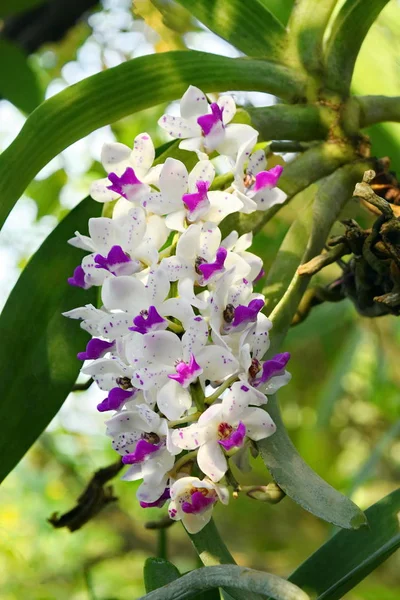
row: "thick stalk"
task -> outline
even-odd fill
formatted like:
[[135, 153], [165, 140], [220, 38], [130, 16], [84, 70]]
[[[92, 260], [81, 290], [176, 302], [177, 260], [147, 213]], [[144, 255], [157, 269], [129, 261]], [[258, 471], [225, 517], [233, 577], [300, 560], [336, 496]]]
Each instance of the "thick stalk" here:
[[276, 600], [309, 600], [309, 596], [298, 587], [284, 579], [272, 574], [234, 565], [222, 566], [207, 567], [195, 570], [148, 594], [138, 600], [183, 600], [192, 598], [194, 594], [224, 586], [232, 586], [237, 598], [239, 591], [246, 593], [248, 598], [255, 598], [260, 594], [264, 597], [269, 597]]
[[360, 126], [363, 128], [377, 123], [386, 122], [400, 122], [400, 96], [392, 97], [377, 95], [372, 95], [368, 96], [359, 96], [355, 98], [360, 107]]

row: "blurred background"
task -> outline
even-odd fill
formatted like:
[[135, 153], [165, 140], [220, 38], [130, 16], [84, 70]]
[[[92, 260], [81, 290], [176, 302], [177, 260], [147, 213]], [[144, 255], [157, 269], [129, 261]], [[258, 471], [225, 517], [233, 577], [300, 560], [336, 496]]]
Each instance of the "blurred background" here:
[[[140, 509], [135, 498], [136, 484], [113, 480], [114, 491], [119, 500], [105, 508], [98, 517], [73, 534], [65, 529], [55, 530], [46, 520], [54, 513], [70, 510], [95, 470], [113, 462], [117, 458], [104, 434], [104, 416], [97, 414], [98, 391], [91, 389], [70, 394], [58, 416], [0, 488], [0, 599], [5, 600], [131, 600], [144, 592], [142, 570], [145, 559], [158, 553], [159, 533], [144, 528], [145, 522], [159, 518], [166, 511]], [[397, 487], [400, 473], [400, 370], [399, 366], [400, 320], [390, 316], [373, 320], [358, 316], [350, 301], [316, 307], [305, 321], [291, 330], [284, 347], [291, 352], [292, 383], [279, 393], [284, 421], [301, 455], [327, 482], [348, 495], [364, 510]], [[231, 56], [241, 53], [194, 21], [184, 9], [168, 0], [136, 0], [133, 9], [130, 0], [49, 0], [0, 1], [0, 149], [4, 150], [17, 134], [27, 115], [39, 102], [82, 79], [133, 57], [174, 49], [191, 48]], [[167, 139], [155, 124], [162, 113], [177, 111], [177, 104], [150, 109], [97, 131], [71, 146], [44, 168], [14, 208], [0, 236], [0, 305], [4, 303], [22, 268], [58, 221], [87, 194], [90, 182], [104, 175], [99, 160], [102, 143], [114, 140], [130, 145], [137, 133], [149, 131], [157, 147]], [[273, 507], [244, 496], [215, 511], [216, 524], [238, 563], [287, 576], [334, 532], [330, 526], [312, 516], [287, 498]], [[392, 0], [382, 12], [363, 45], [353, 82], [354, 93], [399, 95], [400, 4]], [[400, 596], [400, 557], [396, 554], [345, 597], [351, 600], [397, 600]], [[272, 263], [297, 207], [288, 205], [258, 235], [253, 249], [263, 257], [266, 272]], [[167, 530], [167, 555], [183, 573], [197, 566], [196, 555], [180, 523]], [[391, 157], [393, 167], [400, 170], [400, 125], [378, 125], [370, 129], [374, 155]], [[268, 94], [245, 94], [232, 91], [238, 104], [270, 105], [277, 100]], [[255, 459], [253, 475], [241, 480], [245, 483], [267, 483], [270, 479], [261, 462]], [[293, 0], [271, 1], [280, 20], [286, 22]], [[334, 265], [318, 276], [319, 283], [331, 282], [340, 274]], [[367, 227], [371, 217], [361, 207], [356, 218]]]

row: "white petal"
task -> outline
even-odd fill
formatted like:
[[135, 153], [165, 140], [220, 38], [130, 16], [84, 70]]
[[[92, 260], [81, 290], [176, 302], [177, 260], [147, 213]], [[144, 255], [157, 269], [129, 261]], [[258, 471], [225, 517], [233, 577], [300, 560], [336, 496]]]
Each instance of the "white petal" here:
[[155, 156], [155, 151], [153, 143], [149, 134], [145, 133], [140, 133], [135, 139], [133, 148], [130, 159], [132, 164], [134, 168], [138, 167], [147, 171], [152, 166]]
[[101, 156], [101, 161], [105, 169], [108, 173], [113, 172], [120, 176], [124, 172], [131, 153], [131, 149], [125, 145], [120, 143], [107, 143], [103, 145]]
[[230, 232], [230, 233], [227, 237], [222, 240], [221, 245], [226, 248], [226, 249], [231, 250], [235, 247], [239, 238], [238, 232], [234, 230]]
[[276, 187], [277, 188], [260, 190], [252, 199], [257, 203], [258, 210], [266, 210], [272, 206], [281, 204], [285, 202], [287, 195], [283, 191]]
[[194, 272], [194, 268], [190, 264], [184, 263], [183, 264], [177, 256], [172, 256], [167, 258], [162, 259], [160, 266], [166, 273], [170, 281], [173, 282], [178, 280], [183, 277], [192, 275]]
[[89, 193], [92, 198], [97, 201], [103, 203], [114, 201], [120, 197], [118, 193], [117, 193], [106, 188], [111, 185], [111, 183], [108, 178], [101, 178], [103, 179], [96, 180], [91, 183]]
[[207, 322], [201, 317], [196, 315], [187, 325], [186, 330], [182, 338], [182, 344], [184, 360], [188, 361], [192, 353], [196, 357], [199, 352], [203, 349], [207, 342], [209, 332]]
[[[173, 158], [169, 157], [165, 162], [160, 175], [159, 186], [161, 192], [163, 196], [164, 202], [168, 203], [172, 210], [179, 210], [182, 206], [182, 196], [186, 193], [188, 185], [188, 173], [184, 164], [180, 161]], [[170, 208], [167, 212], [171, 212]]]
[[179, 296], [196, 308], [202, 310], [206, 308], [206, 302], [197, 296], [194, 292], [194, 280], [190, 277], [184, 277], [178, 281], [178, 292]]
[[75, 237], [72, 238], [68, 240], [69, 244], [80, 249], [87, 250], [91, 252], [95, 251], [95, 247], [90, 237], [83, 235], [81, 235], [77, 230], [75, 233]]
[[221, 448], [217, 441], [209, 441], [201, 446], [198, 451], [197, 460], [200, 469], [205, 474], [214, 482], [218, 482], [224, 475], [228, 467], [227, 461]]
[[115, 243], [114, 223], [112, 219], [103, 217], [89, 218], [89, 233], [97, 252], [103, 255], [107, 254], [108, 252]]
[[136, 207], [130, 210], [127, 216], [124, 217], [122, 221], [120, 218], [117, 222], [120, 227], [119, 234], [119, 240], [117, 240], [124, 250], [130, 254], [133, 254], [138, 245], [141, 243], [145, 234], [147, 225], [145, 213], [142, 208]]
[[180, 103], [180, 111], [181, 115], [184, 119], [188, 119], [206, 114], [209, 112], [208, 104], [207, 99], [205, 95], [200, 89], [196, 87], [191, 85], [182, 97]]
[[248, 175], [254, 176], [260, 172], [266, 170], [267, 162], [265, 153], [263, 149], [260, 149], [251, 154], [248, 164], [247, 171]]
[[133, 326], [133, 316], [137, 316], [134, 314], [128, 315], [124, 311], [123, 313], [111, 314], [106, 315], [100, 322], [98, 326], [98, 330], [101, 336], [109, 340], [113, 340], [117, 337], [123, 336], [129, 334], [129, 327]]
[[232, 119], [236, 112], [236, 106], [234, 101], [232, 97], [227, 95], [223, 95], [218, 99], [217, 103], [222, 109], [223, 107], [223, 112], [222, 116], [224, 125], [228, 124]]
[[201, 226], [197, 224], [191, 224], [185, 232], [179, 239], [177, 245], [176, 252], [176, 256], [180, 259], [186, 262], [194, 261], [198, 253], [202, 230]]
[[201, 136], [201, 132], [200, 130], [197, 137], [193, 137], [180, 141], [179, 148], [183, 150], [196, 152], [199, 160], [208, 160], [208, 155], [203, 150], [203, 139]]
[[162, 494], [166, 486], [167, 479], [164, 477], [159, 483], [155, 484], [152, 482], [148, 483], [144, 481], [139, 487], [136, 494], [139, 501], [148, 502], [155, 502]]
[[160, 331], [158, 332], [145, 334], [143, 337], [144, 344], [143, 349], [143, 357], [149, 361], [163, 365], [169, 365], [173, 366], [177, 360], [182, 360], [182, 345], [178, 336], [172, 332], [164, 331]]
[[124, 276], [120, 276], [107, 279], [104, 283], [102, 290], [102, 301], [105, 307], [110, 310], [118, 309], [124, 311], [132, 313], [139, 314], [140, 310], [148, 308], [147, 297], [145, 286], [136, 278]]
[[134, 464], [129, 467], [128, 471], [125, 472], [121, 478], [124, 481], [135, 481], [142, 478], [142, 469], [140, 464]]
[[188, 450], [192, 450], [200, 446], [203, 440], [201, 431], [201, 427], [196, 423], [190, 425], [190, 426], [174, 430], [172, 433], [172, 439], [175, 445], [182, 449]]
[[158, 307], [168, 295], [170, 288], [170, 283], [167, 275], [165, 271], [160, 268], [156, 268], [158, 269], [150, 271], [148, 281], [146, 286], [147, 292], [147, 300], [149, 304]]
[[147, 218], [147, 226], [146, 233], [145, 237], [149, 239], [157, 250], [166, 242], [170, 232], [165, 225], [165, 220], [161, 217], [157, 215], [152, 215]]
[[251, 388], [240, 381], [239, 382], [235, 382], [224, 396], [222, 403], [222, 419], [225, 420], [229, 423], [237, 422], [243, 413], [244, 409], [248, 407], [251, 397]]
[[173, 317], [179, 320], [182, 324], [185, 329], [186, 325], [189, 321], [194, 315], [193, 309], [189, 303], [182, 298], [170, 298], [161, 304], [159, 311], [162, 316], [169, 317]]
[[211, 519], [212, 515], [213, 505], [201, 513], [195, 514], [190, 514], [182, 513], [182, 522], [188, 533], [192, 534], [196, 534], [208, 524]]
[[198, 181], [206, 181], [211, 184], [214, 178], [215, 174], [215, 170], [213, 164], [208, 160], [200, 160], [192, 170], [189, 175], [189, 192], [197, 192], [196, 183]]
[[236, 157], [239, 149], [243, 144], [247, 143], [250, 145], [254, 139], [253, 147], [257, 140], [258, 133], [255, 129], [248, 125], [240, 124], [231, 124], [226, 127], [224, 140], [218, 145], [217, 149], [220, 154], [225, 154], [232, 157]]
[[162, 413], [170, 420], [175, 420], [180, 418], [192, 405], [192, 401], [191, 396], [188, 390], [183, 388], [179, 383], [173, 380], [168, 380], [170, 381], [160, 389], [157, 396], [157, 404], [160, 411]]
[[219, 381], [230, 375], [234, 374], [238, 370], [239, 365], [235, 357], [227, 350], [221, 347], [215, 346], [208, 346], [200, 351], [196, 357], [197, 362], [203, 369], [202, 380]]
[[260, 408], [255, 408], [251, 407], [244, 410], [242, 414], [242, 420], [246, 427], [246, 435], [255, 441], [263, 439], [273, 434], [276, 430], [276, 426], [267, 412]]
[[201, 231], [199, 247], [200, 245], [200, 255], [208, 261], [206, 262], [211, 262], [215, 257], [216, 252], [220, 245], [221, 239], [221, 232], [215, 223], [208, 222], [203, 225]]
[[171, 213], [167, 215], [165, 219], [165, 223], [168, 229], [172, 231], [177, 231], [183, 233], [185, 230], [185, 224], [186, 210], [182, 209]]
[[292, 377], [288, 371], [285, 371], [284, 374], [277, 376], [273, 377], [268, 381], [267, 385], [262, 388], [265, 394], [269, 395], [273, 394], [290, 381]]
[[211, 191], [208, 195], [211, 205], [209, 210], [204, 219], [218, 224], [229, 214], [240, 211], [243, 206], [242, 202], [236, 195], [221, 191]]
[[91, 286], [95, 285], [97, 286], [102, 284], [106, 278], [112, 275], [106, 270], [98, 267], [94, 261], [95, 254], [91, 254], [86, 256], [82, 260], [81, 265], [85, 273], [85, 283]]
[[191, 120], [185, 119], [181, 117], [176, 117], [169, 115], [163, 115], [158, 122], [159, 126], [165, 130], [174, 138], [188, 138], [201, 135], [201, 129], [199, 125], [195, 122], [191, 122]]
[[132, 380], [135, 387], [146, 391], [151, 390], [154, 386], [159, 387], [168, 382], [168, 374], [173, 373], [173, 368], [163, 365], [149, 365], [149, 366], [136, 369]]

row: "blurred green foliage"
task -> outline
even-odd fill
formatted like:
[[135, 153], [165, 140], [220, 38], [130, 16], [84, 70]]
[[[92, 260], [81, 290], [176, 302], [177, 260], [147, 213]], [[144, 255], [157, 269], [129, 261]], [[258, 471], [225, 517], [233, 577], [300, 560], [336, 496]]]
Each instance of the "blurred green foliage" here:
[[[157, 519], [166, 511], [140, 509], [135, 498], [136, 484], [116, 480], [113, 487], [120, 501], [109, 506], [92, 522], [71, 535], [67, 530], [54, 530], [46, 520], [53, 513], [70, 509], [95, 470], [114, 461], [115, 457], [95, 409], [96, 402], [90, 391], [76, 393], [68, 401], [64, 414], [39, 440], [2, 486], [0, 504], [0, 571], [2, 600], [131, 600], [144, 592], [142, 570], [145, 559], [157, 553], [158, 532], [144, 528], [145, 521]], [[395, 489], [400, 477], [400, 371], [398, 365], [400, 321], [392, 316], [371, 320], [359, 317], [348, 300], [337, 304], [324, 304], [314, 309], [305, 321], [291, 330], [284, 346], [293, 354], [290, 368], [294, 380], [279, 393], [283, 419], [300, 454], [329, 484], [348, 494], [363, 510]], [[287, 576], [331, 535], [332, 529], [287, 499], [273, 506], [241, 496], [226, 508], [218, 506], [215, 515], [216, 523], [233, 555], [240, 564]], [[355, 71], [352, 90], [360, 94], [400, 94], [398, 60], [400, 11], [394, 0], [385, 9], [365, 41]], [[75, 57], [91, 30], [81, 22], [62, 43], [45, 48], [33, 60], [39, 79], [47, 84], [62, 73], [62, 68]], [[345, 597], [349, 600], [397, 600], [400, 596], [400, 557], [395, 555]], [[60, 218], [63, 212], [58, 196], [68, 181], [62, 171], [57, 170], [46, 178], [32, 183], [27, 192], [38, 205], [37, 218], [50, 214]], [[263, 257], [265, 270], [269, 269], [294, 216], [293, 208], [289, 205], [272, 220], [256, 238], [253, 249]], [[147, 130], [158, 145], [163, 141], [154, 125], [165, 107], [157, 107], [113, 124], [112, 130], [119, 142], [130, 144], [137, 133]], [[168, 558], [183, 572], [197, 567], [197, 558], [182, 527], [178, 524], [167, 530]], [[388, 155], [399, 170], [400, 125], [387, 124], [370, 127], [373, 152], [379, 156]], [[264, 484], [270, 480], [260, 459], [255, 459], [252, 475], [240, 475], [244, 484]], [[292, 1], [259, 0], [285, 24]], [[338, 266], [331, 266], [318, 275], [316, 282], [327, 283], [341, 274]], [[102, 167], [93, 159], [90, 170], [80, 178], [85, 182], [99, 176]], [[370, 216], [360, 208], [358, 216], [368, 225]]]

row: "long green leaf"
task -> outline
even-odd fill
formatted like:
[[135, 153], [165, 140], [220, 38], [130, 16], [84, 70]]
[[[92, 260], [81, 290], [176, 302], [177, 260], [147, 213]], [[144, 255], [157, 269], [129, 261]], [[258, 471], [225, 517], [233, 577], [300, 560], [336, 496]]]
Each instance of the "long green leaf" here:
[[266, 6], [258, 0], [214, 0], [176, 0], [181, 4], [212, 31], [249, 56], [279, 59], [286, 44], [287, 33], [285, 29], [280, 22]]
[[346, 0], [335, 20], [326, 45], [325, 62], [325, 83], [328, 88], [347, 96], [349, 92], [352, 77], [356, 60], [363, 42], [371, 26], [381, 11], [390, 0]]
[[144, 580], [146, 592], [148, 593], [160, 588], [177, 579], [182, 575], [174, 564], [167, 560], [162, 558], [153, 558], [151, 557], [146, 560], [144, 567]]
[[264, 6], [285, 26], [287, 25], [295, 0], [258, 0]]
[[318, 594], [318, 600], [337, 600], [341, 598], [400, 547], [400, 525], [399, 521], [400, 501], [400, 488], [369, 508], [366, 512], [368, 527], [355, 531], [339, 531], [325, 544], [311, 556], [290, 576], [290, 580], [303, 588]]
[[0, 453], [2, 457], [0, 468], [0, 482], [12, 470], [55, 415], [71, 390], [80, 369], [80, 364], [76, 357], [77, 352], [84, 349], [88, 335], [78, 328], [76, 323], [62, 316], [61, 312], [86, 303], [96, 303], [95, 288], [86, 291], [68, 286], [67, 279], [81, 259], [81, 251], [66, 244], [72, 233], [92, 216], [99, 215], [101, 206], [88, 198], [78, 205], [56, 228], [44, 242], [23, 271], [8, 300], [0, 317], [0, 361], [2, 368], [0, 399], [0, 410], [4, 416], [0, 433]]
[[29, 10], [40, 4], [44, 4], [46, 0], [2, 0], [0, 4], [0, 18], [4, 18], [10, 15]]
[[[306, 206], [289, 230], [267, 280], [265, 291], [267, 299], [267, 309], [274, 324], [271, 348], [271, 353], [276, 352], [287, 332], [301, 298], [310, 278], [296, 274], [300, 262], [306, 262], [321, 251], [332, 226], [346, 202], [352, 195], [355, 183], [360, 180], [369, 163], [362, 162], [342, 167], [318, 184], [314, 184], [302, 193]], [[338, 492], [322, 479], [303, 461], [290, 439], [283, 423], [276, 397], [271, 397], [268, 404], [268, 410], [277, 425], [277, 431], [273, 436], [258, 443], [261, 456], [278, 485], [296, 502], [304, 508], [320, 518], [344, 528], [357, 528], [365, 523], [365, 517], [358, 507], [349, 499]], [[313, 195], [316, 199], [311, 205]]]
[[88, 78], [68, 88], [45, 102], [29, 117], [17, 138], [0, 157], [0, 226], [2, 225], [11, 208], [38, 171], [60, 152], [72, 143], [98, 128], [139, 110], [178, 98], [185, 92], [189, 84], [198, 86], [207, 92], [228, 89], [240, 89], [266, 91], [292, 98], [300, 93], [303, 85], [292, 71], [278, 65], [259, 60], [233, 59], [195, 51], [177, 51], [137, 58]]
[[0, 97], [9, 101], [22, 111], [26, 113], [32, 112], [39, 104], [42, 100], [43, 95], [39, 84], [35, 74], [31, 68], [24, 53], [18, 46], [7, 40], [0, 39]]

